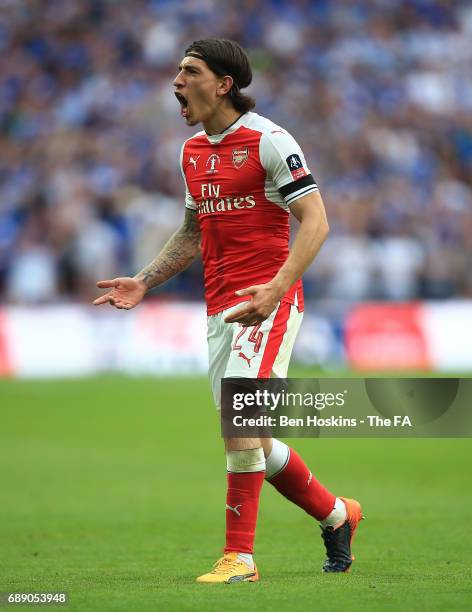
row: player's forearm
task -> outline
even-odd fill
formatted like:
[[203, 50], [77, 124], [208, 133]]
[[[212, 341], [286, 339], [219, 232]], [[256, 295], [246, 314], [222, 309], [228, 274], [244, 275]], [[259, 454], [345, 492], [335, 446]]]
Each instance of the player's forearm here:
[[134, 278], [144, 283], [148, 290], [162, 284], [188, 267], [200, 253], [200, 233], [195, 213], [188, 211], [183, 226], [176, 231], [153, 261], [136, 275]]
[[325, 213], [322, 207], [315, 215], [304, 215], [300, 222], [300, 226], [286, 261], [272, 281], [272, 284], [277, 287], [282, 297], [294, 283], [298, 280], [313, 261], [327, 237], [329, 228]]

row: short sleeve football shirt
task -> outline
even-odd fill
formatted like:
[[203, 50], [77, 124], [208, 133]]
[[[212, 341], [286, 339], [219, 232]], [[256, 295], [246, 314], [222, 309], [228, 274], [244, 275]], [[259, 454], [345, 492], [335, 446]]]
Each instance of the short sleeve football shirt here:
[[[243, 115], [223, 133], [215, 135], [199, 132], [184, 143], [181, 153], [181, 168], [186, 187], [186, 207], [197, 212], [202, 238], [202, 256], [204, 268], [206, 301], [209, 316], [249, 298], [236, 296], [234, 292], [252, 285], [268, 282], [274, 277], [287, 258], [289, 251], [289, 205], [302, 196], [317, 190], [317, 186], [308, 168], [302, 151], [293, 137], [271, 121], [255, 113], [250, 112]], [[302, 281], [298, 280], [282, 299], [303, 308]]]

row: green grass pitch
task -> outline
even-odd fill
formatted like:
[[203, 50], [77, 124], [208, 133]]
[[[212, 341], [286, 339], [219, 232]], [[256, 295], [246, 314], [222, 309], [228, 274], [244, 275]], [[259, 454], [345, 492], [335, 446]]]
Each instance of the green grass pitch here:
[[67, 591], [71, 599], [67, 610], [95, 611], [266, 610], [469, 610], [472, 601], [470, 440], [351, 440], [307, 439], [291, 441], [318, 477], [337, 494], [358, 497], [368, 518], [360, 525], [354, 547], [357, 559], [349, 575], [323, 575], [320, 570], [324, 554], [316, 522], [265, 485], [262, 493], [255, 554], [262, 578], [258, 584], [198, 585], [193, 580], [219, 557], [224, 537], [225, 462], [218, 425], [206, 379], [152, 379], [109, 377], [76, 381], [2, 381], [0, 389], [0, 591], [31, 592]]

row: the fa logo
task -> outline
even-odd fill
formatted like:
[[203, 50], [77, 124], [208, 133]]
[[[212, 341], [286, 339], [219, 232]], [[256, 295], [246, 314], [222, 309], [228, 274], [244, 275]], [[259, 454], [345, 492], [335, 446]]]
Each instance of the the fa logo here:
[[300, 156], [297, 154], [293, 154], [286, 157], [286, 162], [289, 169], [294, 180], [297, 180], [307, 175], [308, 174], [303, 166]]
[[215, 153], [214, 153], [209, 156], [205, 165], [209, 168], [205, 171], [208, 173], [217, 173], [218, 171], [216, 167], [217, 166], [219, 166], [220, 162], [220, 157]]
[[295, 154], [293, 154], [288, 157], [287, 157], [286, 161], [291, 171], [295, 170], [301, 167], [302, 165], [301, 159], [300, 159], [299, 155]]

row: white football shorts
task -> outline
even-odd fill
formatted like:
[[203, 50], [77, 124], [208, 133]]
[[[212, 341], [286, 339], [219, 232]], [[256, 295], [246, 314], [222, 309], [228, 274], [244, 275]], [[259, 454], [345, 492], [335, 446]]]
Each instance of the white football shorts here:
[[221, 388], [221, 379], [225, 377], [268, 378], [272, 377], [285, 378], [287, 374], [289, 363], [295, 340], [303, 318], [303, 312], [299, 312], [297, 306], [281, 301], [268, 318], [260, 324], [252, 327], [243, 327], [238, 323], [225, 323], [224, 319], [232, 312], [243, 306], [243, 302], [214, 315], [208, 316], [207, 323], [207, 333], [209, 357], [209, 373], [210, 383], [216, 407], [220, 410]]

